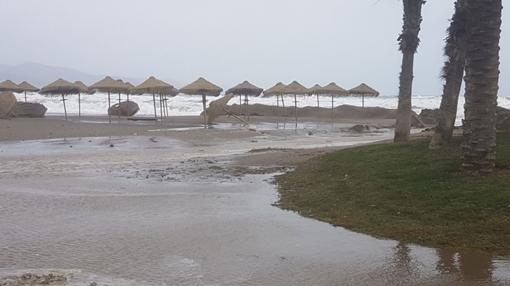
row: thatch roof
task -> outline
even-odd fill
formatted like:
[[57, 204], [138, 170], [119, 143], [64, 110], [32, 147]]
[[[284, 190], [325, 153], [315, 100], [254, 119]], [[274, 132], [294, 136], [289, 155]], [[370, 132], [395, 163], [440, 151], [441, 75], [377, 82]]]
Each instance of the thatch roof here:
[[6, 80], [0, 83], [0, 91], [7, 91], [14, 92], [18, 93], [23, 91], [22, 90], [18, 85], [13, 82], [9, 80]]
[[216, 96], [220, 95], [223, 90], [222, 88], [212, 83], [201, 77], [199, 79], [184, 87], [179, 90], [180, 93], [182, 93], [190, 95], [203, 95]]
[[80, 89], [80, 93], [93, 94], [94, 92], [94, 91], [89, 89], [83, 82], [79, 81], [75, 81], [74, 84]]
[[170, 90], [174, 87], [173, 86], [167, 83], [152, 76], [139, 85], [132, 89], [133, 92], [138, 93], [147, 93], [151, 94], [155, 93], [160, 94], [165, 94]]
[[379, 92], [364, 83], [363, 83], [358, 86], [348, 91], [352, 95], [356, 95], [371, 96], [375, 97], [379, 96]]
[[284, 89], [284, 94], [291, 95], [299, 95], [308, 94], [309, 92], [308, 88], [305, 87], [298, 82], [297, 81], [293, 81], [291, 84], [287, 85]]
[[280, 95], [284, 94], [284, 90], [286, 86], [282, 83], [280, 82], [278, 83], [272, 87], [264, 91], [264, 95], [265, 97], [269, 96]]
[[115, 80], [109, 76], [106, 76], [105, 78], [95, 83], [89, 87], [89, 89], [98, 91], [103, 92], [109, 92], [118, 93], [118, 92], [122, 93], [127, 92], [127, 88], [122, 81], [120, 82]]
[[24, 81], [17, 85], [23, 90], [21, 91], [28, 92], [36, 92], [40, 90], [40, 89], [32, 85], [26, 81]]
[[259, 96], [263, 91], [263, 89], [256, 86], [247, 81], [242, 82], [244, 83], [239, 84], [232, 88], [228, 90], [227, 90], [226, 94], [241, 95], [255, 96]]
[[312, 87], [308, 89], [308, 94], [313, 95], [318, 94], [319, 90], [322, 88], [319, 84], [317, 84]]
[[67, 81], [62, 79], [59, 79], [54, 82], [42, 88], [40, 93], [43, 94], [54, 94], [58, 95], [63, 94], [63, 95], [72, 94], [77, 94], [80, 92], [80, 88], [73, 83]]
[[323, 87], [318, 90], [318, 94], [326, 95], [345, 96], [349, 95], [349, 92], [336, 84], [336, 83], [333, 82]]
[[142, 92], [138, 92], [134, 90], [135, 86], [129, 82], [125, 81], [127, 82], [124, 82], [124, 84], [128, 89], [127, 93], [131, 95], [140, 95], [144, 94]]

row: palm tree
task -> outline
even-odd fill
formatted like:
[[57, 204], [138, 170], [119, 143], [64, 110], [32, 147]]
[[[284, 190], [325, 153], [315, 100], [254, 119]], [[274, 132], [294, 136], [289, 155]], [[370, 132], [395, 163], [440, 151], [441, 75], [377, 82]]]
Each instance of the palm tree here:
[[465, 119], [463, 129], [464, 142], [463, 147], [463, 165], [464, 169], [480, 174], [488, 174], [493, 172], [495, 166], [496, 154], [496, 115], [499, 73], [499, 45], [501, 30], [502, 0], [466, 0], [466, 9], [469, 33], [467, 40], [466, 65]]
[[458, 101], [464, 75], [466, 51], [466, 39], [467, 35], [466, 24], [465, 0], [458, 0], [455, 4], [455, 12], [451, 20], [450, 26], [447, 30], [446, 44], [444, 49], [444, 53], [447, 58], [443, 68], [442, 76], [445, 81], [439, 113], [438, 123], [436, 127], [435, 132], [430, 144], [431, 149], [439, 148], [443, 145], [450, 142], [453, 134], [453, 130], [457, 114]]
[[418, 37], [422, 20], [422, 14], [421, 16], [422, 7], [425, 2], [424, 0], [403, 0], [404, 11], [403, 22], [403, 30], [398, 39], [400, 48], [403, 54], [402, 64], [400, 76], [399, 99], [394, 142], [400, 142], [407, 141], [410, 135], [412, 106], [411, 104], [413, 76], [414, 56], [417, 50], [420, 41]]

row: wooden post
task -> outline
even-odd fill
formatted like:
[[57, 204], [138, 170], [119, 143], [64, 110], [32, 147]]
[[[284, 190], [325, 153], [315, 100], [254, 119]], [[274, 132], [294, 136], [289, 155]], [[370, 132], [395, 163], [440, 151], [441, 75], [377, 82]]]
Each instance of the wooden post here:
[[81, 117], [81, 93], [78, 93], [79, 108], [79, 117]]
[[207, 116], [206, 103], [206, 95], [204, 94], [202, 94], [202, 100], [204, 115], [204, 128], [206, 128], [207, 130], [208, 125], [207, 118], [208, 120]]
[[118, 117], [120, 120], [121, 114], [121, 94], [119, 91], [118, 98], [118, 105], [119, 103], [118, 112]]
[[110, 91], [108, 91], [108, 111], [107, 111], [109, 119], [109, 123], [111, 124], [111, 115], [109, 111], [110, 111], [111, 105], [111, 100]]
[[298, 125], [297, 112], [297, 96], [298, 95], [294, 94], [294, 98], [295, 108], [294, 112], [295, 114], [295, 128], [296, 130]]
[[68, 120], [66, 107], [65, 100], [66, 102], [65, 97], [65, 96], [62, 92], [62, 99], [64, 107], [65, 117], [66, 122]]
[[335, 96], [331, 95], [331, 117], [333, 121], [334, 118], [334, 97]]
[[157, 122], [157, 118], [156, 103], [155, 94], [154, 92], [152, 93], [153, 97], [154, 112], [154, 116]]
[[276, 107], [276, 111], [275, 116], [276, 116], [277, 130], [279, 127], [279, 97], [280, 96], [276, 95], [277, 103]]

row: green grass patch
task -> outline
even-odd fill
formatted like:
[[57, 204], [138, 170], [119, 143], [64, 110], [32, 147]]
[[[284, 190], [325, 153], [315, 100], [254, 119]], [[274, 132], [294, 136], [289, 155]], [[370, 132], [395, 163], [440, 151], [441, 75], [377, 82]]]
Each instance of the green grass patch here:
[[510, 133], [498, 134], [498, 171], [493, 175], [484, 177], [467, 175], [460, 170], [461, 158], [460, 139], [442, 150], [428, 150], [428, 141], [423, 140], [402, 144], [378, 144], [343, 150], [314, 159], [300, 166], [296, 170], [277, 178], [281, 197], [279, 203], [281, 208], [295, 211], [302, 215], [324, 221], [356, 231], [386, 238], [429, 246], [480, 249], [502, 254], [510, 254]]

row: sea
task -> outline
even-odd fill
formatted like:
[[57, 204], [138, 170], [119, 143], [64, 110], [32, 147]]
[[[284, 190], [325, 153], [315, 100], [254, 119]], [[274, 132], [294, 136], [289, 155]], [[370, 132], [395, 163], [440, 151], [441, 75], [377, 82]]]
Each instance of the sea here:
[[[168, 99], [169, 116], [186, 116], [199, 115], [202, 111], [202, 100], [201, 96], [178, 95]], [[108, 104], [108, 95], [103, 93], [98, 93], [90, 95], [85, 94], [81, 95], [81, 111], [82, 115], [103, 115], [107, 114]], [[30, 102], [36, 102], [45, 105], [48, 109], [47, 114], [52, 115], [62, 115], [64, 112], [61, 96], [48, 96], [35, 93], [27, 93], [27, 100]], [[433, 95], [415, 95], [412, 99], [412, 106], [414, 111], [419, 113], [424, 109], [432, 109], [439, 108], [441, 100], [441, 96]], [[396, 109], [398, 104], [398, 96], [380, 96], [378, 97], [367, 97], [364, 101], [365, 106], [370, 107], [381, 107], [385, 108]], [[153, 100], [152, 95], [131, 95], [130, 100], [135, 102], [139, 105], [140, 109], [136, 116], [149, 116], [153, 114]], [[359, 97], [339, 97], [333, 99], [333, 106], [345, 105], [362, 106], [362, 99]], [[67, 113], [71, 114], [78, 114], [78, 95], [68, 95], [66, 98]], [[297, 103], [298, 107], [317, 106], [317, 100], [316, 96], [297, 96]], [[276, 105], [276, 97], [250, 97], [249, 104], [255, 104]], [[457, 123], [460, 124], [464, 116], [464, 99], [461, 95], [459, 101], [458, 116]], [[332, 104], [331, 97], [324, 96], [319, 98], [319, 106], [326, 108], [331, 108]], [[498, 105], [506, 108], [510, 108], [510, 97], [500, 96], [498, 99]], [[289, 96], [285, 98], [285, 102], [286, 106], [294, 106], [294, 98]], [[111, 94], [111, 103], [112, 105], [118, 102], [119, 98], [119, 94]], [[239, 104], [239, 97], [235, 97], [228, 104]], [[24, 101], [24, 94], [17, 94], [18, 101]], [[126, 95], [122, 94], [120, 99], [123, 101], [127, 100]], [[212, 97], [208, 97], [208, 102], [215, 99]]]

